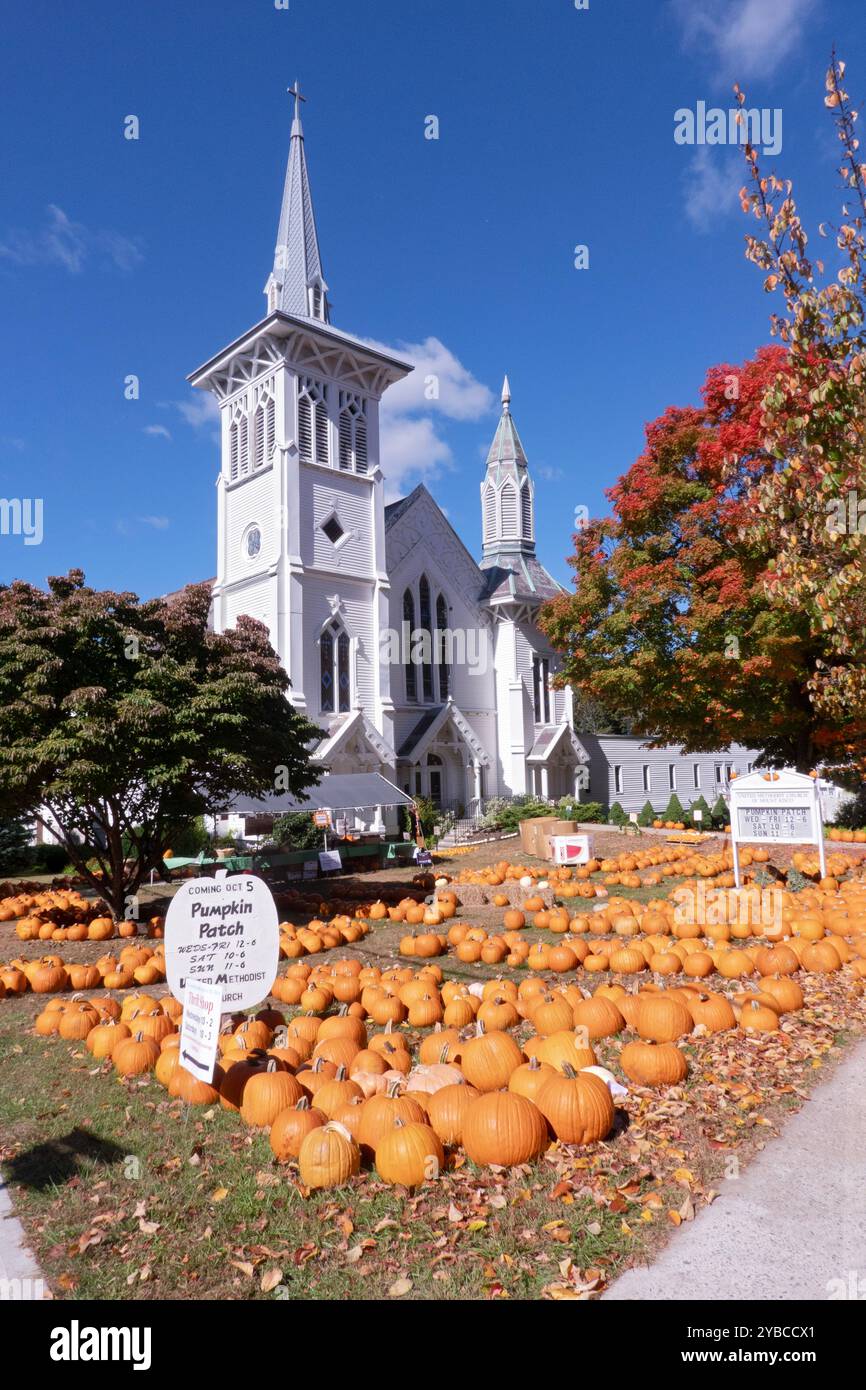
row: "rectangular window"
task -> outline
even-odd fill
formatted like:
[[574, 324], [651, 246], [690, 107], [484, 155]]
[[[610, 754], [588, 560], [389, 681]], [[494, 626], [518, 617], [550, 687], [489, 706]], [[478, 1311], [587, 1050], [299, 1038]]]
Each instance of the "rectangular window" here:
[[672, 791], [676, 790], [676, 765], [672, 764], [668, 768], [669, 774], [669, 789]]
[[533, 693], [534, 720], [537, 725], [542, 722], [541, 676], [541, 664], [538, 656], [533, 656], [532, 665]]
[[700, 765], [696, 763], [693, 766], [693, 785], [695, 789], [699, 789], [701, 784], [700, 775]]
[[715, 780], [717, 785], [721, 785], [723, 781], [723, 764], [719, 763], [715, 763]]
[[550, 682], [549, 661], [545, 658], [542, 662], [543, 702], [544, 714], [544, 723], [550, 723]]
[[650, 792], [652, 790], [651, 781], [651, 769], [650, 765], [643, 765], [643, 787], [646, 792]]
[[623, 793], [623, 767], [620, 765], [614, 765], [614, 773], [615, 791], [618, 795]]

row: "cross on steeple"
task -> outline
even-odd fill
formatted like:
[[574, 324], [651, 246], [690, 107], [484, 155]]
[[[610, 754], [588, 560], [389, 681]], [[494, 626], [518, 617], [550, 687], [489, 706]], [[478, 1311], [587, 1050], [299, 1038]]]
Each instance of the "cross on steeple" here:
[[306, 102], [307, 98], [302, 95], [300, 89], [298, 80], [296, 79], [294, 85], [287, 89], [288, 94], [295, 98], [295, 110], [294, 114], [296, 121], [300, 116], [300, 109], [299, 104], [301, 101]]

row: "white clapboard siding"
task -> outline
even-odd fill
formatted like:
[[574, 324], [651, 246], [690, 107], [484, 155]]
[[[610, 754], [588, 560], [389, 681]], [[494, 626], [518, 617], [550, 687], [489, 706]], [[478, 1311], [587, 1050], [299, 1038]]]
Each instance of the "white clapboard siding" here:
[[[629, 736], [583, 734], [578, 730], [578, 735], [590, 757], [590, 787], [582, 799], [602, 802], [610, 806], [617, 800], [626, 812], [639, 811], [648, 799], [658, 812], [665, 809], [674, 789], [685, 810], [702, 795], [711, 806], [726, 784], [717, 780], [716, 769], [731, 766], [742, 776], [757, 759], [757, 752], [738, 744], [721, 753], [705, 754], [685, 754], [676, 746], [654, 749], [647, 748], [641, 739]], [[622, 791], [616, 790], [616, 767], [622, 768]], [[650, 789], [645, 788], [644, 768], [649, 768]], [[670, 785], [670, 766], [675, 769], [676, 787]], [[694, 769], [699, 768], [700, 786], [695, 786]]]

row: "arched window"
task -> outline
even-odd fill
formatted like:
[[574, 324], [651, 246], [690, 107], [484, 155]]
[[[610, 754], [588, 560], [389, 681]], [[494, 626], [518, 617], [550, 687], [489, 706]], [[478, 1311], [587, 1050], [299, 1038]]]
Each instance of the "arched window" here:
[[485, 485], [482, 495], [483, 540], [485, 544], [494, 541], [496, 534], [496, 497], [494, 489], [489, 485]]
[[529, 480], [527, 478], [522, 485], [520, 496], [521, 518], [522, 536], [524, 540], [531, 540], [533, 532], [532, 521], [532, 498]]
[[253, 468], [258, 469], [270, 462], [273, 454], [275, 435], [275, 403], [266, 385], [258, 402], [253, 419]]
[[340, 712], [347, 712], [351, 705], [351, 677], [350, 654], [350, 640], [346, 632], [342, 631], [337, 640], [337, 673], [338, 703]]
[[339, 421], [339, 466], [341, 470], [366, 473], [368, 469], [366, 406], [361, 398], [349, 392], [340, 392], [341, 407]]
[[321, 683], [320, 692], [320, 707], [322, 713], [333, 713], [335, 708], [334, 671], [334, 640], [331, 631], [327, 629], [322, 634], [320, 640]]
[[434, 698], [432, 653], [432, 618], [430, 586], [426, 576], [422, 576], [419, 582], [419, 626], [427, 635], [426, 643], [427, 649], [423, 654], [427, 658], [421, 666], [423, 698], [424, 702], [432, 702]]
[[435, 648], [439, 677], [439, 693], [440, 701], [445, 702], [450, 692], [450, 670], [448, 658], [448, 606], [444, 596], [440, 594], [437, 598], [436, 605], [436, 621]]
[[501, 536], [506, 539], [516, 539], [518, 535], [518, 507], [516, 491], [513, 483], [509, 480], [504, 483], [500, 494]]
[[325, 626], [320, 638], [320, 709], [322, 713], [348, 712], [351, 707], [351, 640], [337, 619]]
[[230, 481], [236, 481], [239, 476], [240, 466], [240, 415], [236, 414], [230, 425], [229, 438], [229, 473]]
[[325, 386], [309, 378], [299, 378], [298, 417], [298, 447], [301, 460], [328, 465], [329, 460], [327, 390]]
[[403, 601], [403, 626], [405, 683], [406, 699], [413, 702], [417, 700], [417, 670], [411, 659], [412, 637], [415, 626], [415, 608], [414, 595], [408, 587], [404, 592]]

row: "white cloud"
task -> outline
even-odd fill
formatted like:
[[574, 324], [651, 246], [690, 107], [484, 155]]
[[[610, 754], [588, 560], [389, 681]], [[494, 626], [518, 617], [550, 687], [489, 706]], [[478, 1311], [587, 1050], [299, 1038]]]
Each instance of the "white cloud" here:
[[469, 421], [480, 419], [492, 409], [495, 399], [492, 392], [476, 378], [438, 338], [432, 336], [419, 343], [398, 343], [394, 346], [371, 341], [371, 346], [411, 361], [416, 369], [385, 392], [380, 409], [381, 439], [381, 459], [389, 500], [402, 495], [419, 481], [430, 479], [453, 465], [453, 451], [441, 432], [442, 420]]
[[152, 425], [144, 426], [144, 433], [152, 436], [163, 437], [171, 441], [172, 436], [168, 428], [162, 425]]
[[565, 476], [562, 468], [558, 466], [542, 465], [535, 464], [533, 467], [534, 474], [539, 478], [545, 481], [556, 481], [561, 479]]
[[697, 147], [686, 169], [683, 179], [685, 190], [685, 210], [687, 219], [697, 231], [708, 232], [718, 218], [728, 215], [739, 207], [738, 192], [745, 179], [742, 155], [729, 150], [722, 153], [718, 147]]
[[729, 0], [722, 6], [715, 0], [672, 0], [672, 8], [687, 46], [712, 51], [715, 63], [722, 69], [718, 75], [726, 81], [745, 80], [755, 76], [768, 76], [795, 50], [800, 41], [807, 18], [815, 6], [815, 0]]
[[194, 391], [187, 400], [168, 402], [170, 408], [176, 409], [187, 423], [195, 430], [208, 429], [212, 443], [221, 444], [221, 434], [219, 426], [220, 416], [220, 405], [211, 392]]
[[166, 530], [170, 524], [168, 517], [157, 515], [143, 515], [137, 519], [143, 524], [158, 530]]
[[144, 258], [138, 242], [110, 230], [94, 230], [71, 220], [61, 208], [49, 204], [47, 225], [36, 231], [12, 230], [0, 244], [0, 258], [21, 266], [58, 265], [74, 274], [80, 274], [88, 260], [109, 262], [119, 269], [129, 271]]

